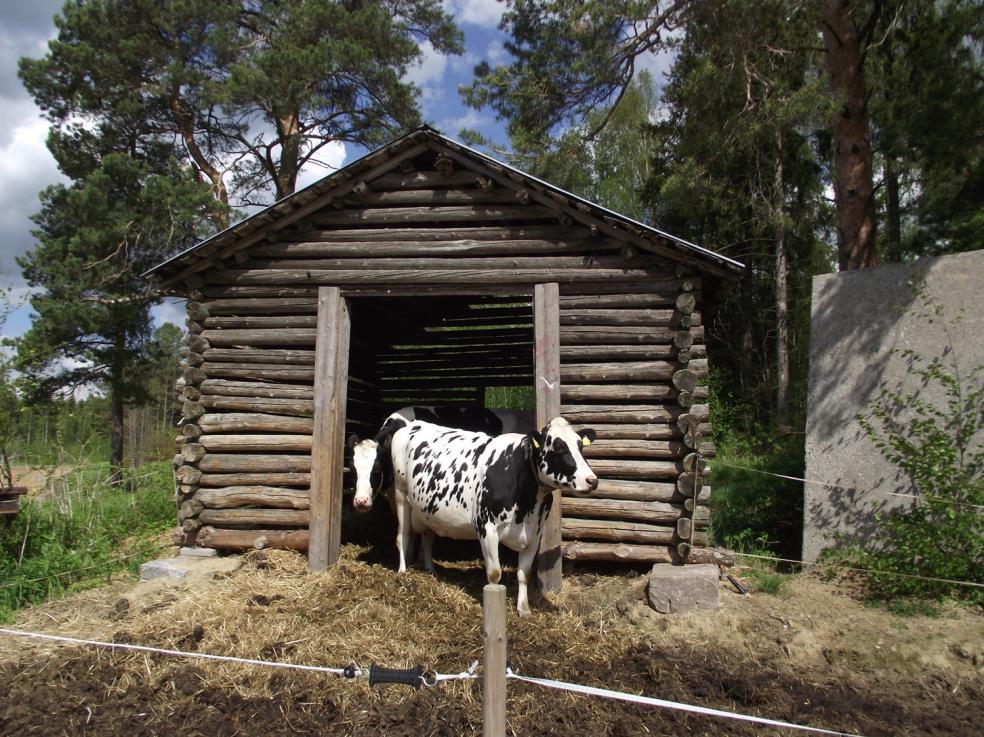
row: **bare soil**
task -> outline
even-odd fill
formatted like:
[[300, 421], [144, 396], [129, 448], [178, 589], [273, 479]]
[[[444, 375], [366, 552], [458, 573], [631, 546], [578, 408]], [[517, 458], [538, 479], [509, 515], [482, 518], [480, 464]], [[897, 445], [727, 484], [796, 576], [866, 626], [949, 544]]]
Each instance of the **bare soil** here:
[[[856, 601], [848, 588], [803, 575], [791, 579], [786, 596], [758, 594], [743, 598], [723, 583], [720, 610], [668, 617], [655, 614], [644, 604], [645, 575], [582, 567], [568, 572], [563, 591], [555, 597], [532, 596], [533, 617], [508, 616], [510, 663], [515, 672], [576, 682], [873, 737], [893, 735], [978, 736], [984, 723], [984, 618], [978, 610], [954, 607], [938, 618], [894, 616]], [[123, 582], [23, 611], [16, 626], [22, 629], [285, 662], [339, 666], [377, 662], [397, 668], [419, 663], [454, 674], [481, 657], [481, 590], [485, 580], [479, 561], [445, 562], [434, 577], [416, 569], [397, 577], [390, 561], [378, 561], [370, 548], [347, 545], [339, 566], [324, 574], [309, 574], [302, 556], [277, 551], [248, 555], [242, 568], [207, 581], [134, 587]], [[0, 735], [171, 735], [213, 737], [288, 735], [464, 735], [481, 733], [481, 689], [479, 681], [456, 681], [416, 692], [401, 686], [368, 687], [367, 682], [327, 675], [112, 652], [0, 636]], [[509, 682], [509, 733], [517, 735], [780, 735], [794, 732], [544, 690], [534, 685]], [[515, 576], [506, 576], [511, 604], [515, 603]]]

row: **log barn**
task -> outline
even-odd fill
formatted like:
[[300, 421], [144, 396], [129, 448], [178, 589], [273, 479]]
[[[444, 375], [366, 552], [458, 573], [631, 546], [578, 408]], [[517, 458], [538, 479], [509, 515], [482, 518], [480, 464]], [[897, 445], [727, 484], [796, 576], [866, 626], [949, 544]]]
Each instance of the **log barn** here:
[[725, 257], [608, 210], [469, 148], [426, 126], [418, 128], [152, 269], [164, 290], [187, 299], [187, 345], [183, 375], [183, 419], [176, 457], [179, 532], [184, 544], [224, 549], [286, 547], [307, 550], [312, 569], [324, 569], [336, 560], [340, 544], [345, 437], [348, 431], [369, 436], [390, 411], [410, 404], [483, 406], [489, 386], [532, 387], [539, 427], [559, 413], [576, 426], [593, 426], [600, 438], [584, 451], [602, 482], [592, 497], [555, 499], [538, 557], [538, 575], [547, 589], [559, 586], [563, 560], [654, 562], [694, 560], [707, 541], [710, 443], [704, 315], [743, 266]]

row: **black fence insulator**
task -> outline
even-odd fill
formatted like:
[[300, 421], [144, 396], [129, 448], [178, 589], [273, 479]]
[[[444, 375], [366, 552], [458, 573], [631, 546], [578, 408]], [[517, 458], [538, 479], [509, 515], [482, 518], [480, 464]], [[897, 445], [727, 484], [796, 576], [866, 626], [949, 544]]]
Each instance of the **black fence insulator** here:
[[389, 683], [406, 685], [418, 689], [421, 687], [424, 670], [423, 666], [419, 665], [413, 668], [404, 669], [392, 668], [385, 668], [373, 663], [370, 668], [369, 673], [369, 685], [373, 686], [377, 684]]
[[358, 674], [358, 668], [353, 664], [343, 667], [343, 677], [350, 679], [355, 678]]
[[728, 580], [736, 589], [741, 595], [745, 596], [749, 595], [747, 589], [738, 581], [730, 574], [726, 576]]

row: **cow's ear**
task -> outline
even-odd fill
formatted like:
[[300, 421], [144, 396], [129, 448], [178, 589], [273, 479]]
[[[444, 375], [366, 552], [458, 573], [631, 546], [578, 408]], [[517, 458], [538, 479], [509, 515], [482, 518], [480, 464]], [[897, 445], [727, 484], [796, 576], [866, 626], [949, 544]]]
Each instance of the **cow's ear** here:
[[538, 432], [534, 432], [529, 435], [531, 444], [534, 449], [541, 449], [543, 442], [543, 436]]
[[359, 437], [353, 433], [348, 436], [347, 441], [347, 448], [351, 453], [360, 441]]
[[587, 446], [596, 440], [597, 436], [596, 432], [592, 429], [588, 428], [589, 429], [584, 429], [578, 432], [578, 435], [581, 437], [583, 446]]

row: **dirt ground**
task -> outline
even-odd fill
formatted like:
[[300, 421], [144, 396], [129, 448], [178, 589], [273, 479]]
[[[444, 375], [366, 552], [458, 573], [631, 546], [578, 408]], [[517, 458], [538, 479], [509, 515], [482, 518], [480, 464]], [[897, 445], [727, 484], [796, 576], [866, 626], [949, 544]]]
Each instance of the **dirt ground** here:
[[[979, 610], [954, 608], [937, 618], [900, 618], [857, 602], [845, 585], [836, 586], [802, 574], [791, 581], [786, 596], [758, 594], [743, 598], [723, 583], [719, 610], [664, 618], [643, 604], [645, 575], [582, 567], [569, 570], [562, 593], [552, 598], [532, 594], [533, 617], [509, 616], [509, 660], [514, 671], [863, 735], [979, 735], [984, 724], [984, 617]], [[160, 584], [133, 589], [126, 581], [21, 612], [16, 628], [210, 653], [328, 666], [377, 663], [398, 667], [421, 663], [444, 673], [457, 673], [482, 656], [481, 591], [485, 579], [478, 560], [440, 564], [434, 577], [416, 569], [400, 577], [368, 547], [346, 545], [340, 565], [325, 574], [308, 574], [303, 557], [285, 552], [250, 554], [240, 569], [192, 586]], [[213, 737], [288, 735], [464, 735], [481, 733], [481, 687], [479, 681], [456, 681], [417, 691], [398, 686], [368, 687], [366, 681], [303, 672], [101, 651], [0, 636], [0, 735], [171, 735]], [[517, 735], [781, 735], [805, 733], [572, 695], [512, 681], [509, 685], [509, 733]], [[515, 604], [515, 575], [506, 573], [510, 603]]]
[[69, 464], [46, 469], [33, 468], [25, 466], [15, 466], [11, 468], [14, 486], [23, 486], [28, 488], [28, 494], [33, 496], [46, 491], [50, 488], [52, 482], [70, 473], [75, 468]]

